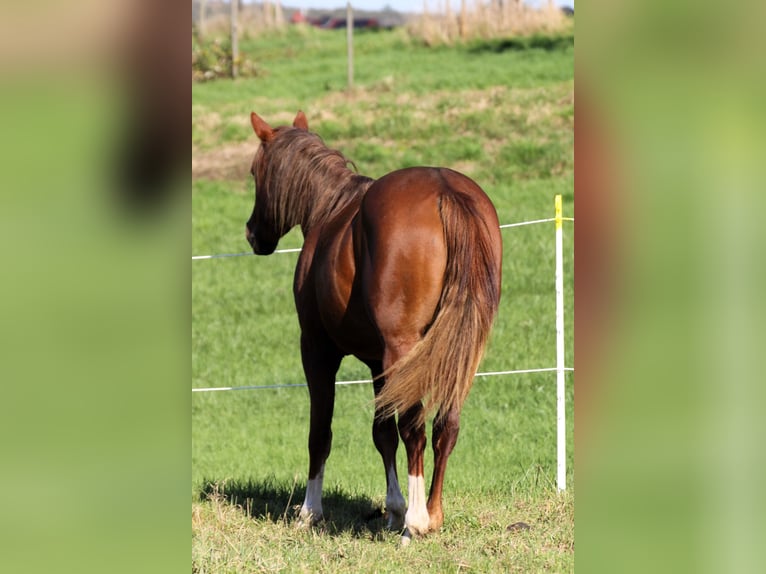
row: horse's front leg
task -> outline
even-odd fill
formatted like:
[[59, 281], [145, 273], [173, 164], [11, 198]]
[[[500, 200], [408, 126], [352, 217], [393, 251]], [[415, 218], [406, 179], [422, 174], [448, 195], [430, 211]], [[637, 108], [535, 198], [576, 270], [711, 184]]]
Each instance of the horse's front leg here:
[[332, 438], [331, 426], [334, 406], [335, 390], [335, 376], [342, 360], [342, 355], [333, 344], [324, 338], [312, 337], [303, 332], [301, 339], [302, 361], [310, 396], [310, 425], [308, 445], [309, 449], [309, 471], [305, 498], [300, 513], [298, 522], [300, 526], [308, 527], [323, 519], [322, 498], [322, 491], [325, 463], [330, 453]]
[[[401, 531], [404, 525], [406, 505], [400, 489], [396, 464], [396, 455], [399, 439], [395, 416], [382, 417], [376, 410], [372, 431], [374, 443], [382, 458], [386, 476], [387, 489], [386, 496], [386, 510], [388, 517], [388, 529]], [[384, 385], [384, 379], [378, 377], [383, 372], [381, 362], [368, 363], [374, 379], [373, 384], [376, 397]]]

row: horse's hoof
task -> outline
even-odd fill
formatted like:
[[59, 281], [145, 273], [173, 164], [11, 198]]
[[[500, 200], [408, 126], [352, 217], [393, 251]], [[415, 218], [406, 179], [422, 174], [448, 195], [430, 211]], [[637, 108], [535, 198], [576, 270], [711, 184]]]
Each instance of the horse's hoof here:
[[404, 516], [403, 512], [388, 512], [388, 516], [387, 525], [388, 529], [392, 531], [402, 531], [405, 523]]
[[406, 547], [407, 546], [411, 543], [412, 539], [412, 535], [409, 530], [410, 529], [405, 529], [405, 530], [401, 537], [401, 541], [400, 542], [402, 547]]
[[302, 510], [299, 515], [295, 523], [296, 527], [299, 529], [307, 530], [314, 526], [320, 522], [324, 519], [323, 515], [319, 514], [319, 515], [313, 513], [309, 511]]
[[410, 508], [407, 512], [405, 519], [406, 530], [413, 536], [419, 537], [425, 535], [429, 532], [430, 518], [424, 507], [422, 512], [418, 512]]

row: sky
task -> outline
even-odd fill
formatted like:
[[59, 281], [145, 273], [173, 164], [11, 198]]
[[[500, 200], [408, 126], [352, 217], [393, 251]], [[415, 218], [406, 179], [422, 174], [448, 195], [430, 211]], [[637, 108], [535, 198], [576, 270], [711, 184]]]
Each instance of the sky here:
[[[423, 0], [352, 0], [352, 6], [357, 9], [364, 10], [379, 10], [386, 6], [389, 6], [394, 9], [401, 12], [422, 12]], [[282, 6], [306, 9], [312, 8], [329, 9], [339, 8], [346, 6], [346, 0], [282, 0]], [[554, 0], [555, 5], [574, 7], [574, 0]], [[548, 0], [524, 0], [525, 3], [532, 6], [539, 6]], [[444, 2], [444, 0], [428, 0], [428, 4], [430, 8], [436, 8], [438, 1]], [[460, 6], [460, 0], [450, 0], [454, 10], [458, 10]]]

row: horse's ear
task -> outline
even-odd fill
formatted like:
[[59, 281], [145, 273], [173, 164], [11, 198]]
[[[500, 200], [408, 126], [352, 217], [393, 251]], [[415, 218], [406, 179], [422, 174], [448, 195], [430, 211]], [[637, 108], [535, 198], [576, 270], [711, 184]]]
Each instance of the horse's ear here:
[[251, 112], [251, 123], [254, 131], [261, 141], [264, 142], [270, 141], [274, 135], [274, 130], [261, 118], [254, 112]]
[[308, 124], [307, 119], [303, 111], [298, 111], [293, 123], [293, 127], [308, 131]]

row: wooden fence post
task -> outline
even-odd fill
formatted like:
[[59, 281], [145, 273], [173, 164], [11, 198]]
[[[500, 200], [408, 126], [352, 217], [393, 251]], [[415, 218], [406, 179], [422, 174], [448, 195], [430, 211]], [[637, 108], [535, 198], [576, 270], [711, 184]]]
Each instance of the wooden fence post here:
[[237, 78], [238, 74], [238, 62], [239, 58], [238, 39], [238, 16], [239, 0], [230, 0], [231, 14], [231, 22], [230, 26], [231, 38], [231, 46], [232, 68], [231, 72], [232, 78]]
[[198, 28], [198, 34], [200, 38], [204, 37], [206, 33], [206, 8], [207, 0], [200, 0], [199, 5]]
[[347, 77], [348, 89], [349, 91], [353, 89], [354, 82], [353, 63], [353, 32], [354, 24], [353, 11], [350, 0], [347, 4], [346, 18], [347, 38]]

